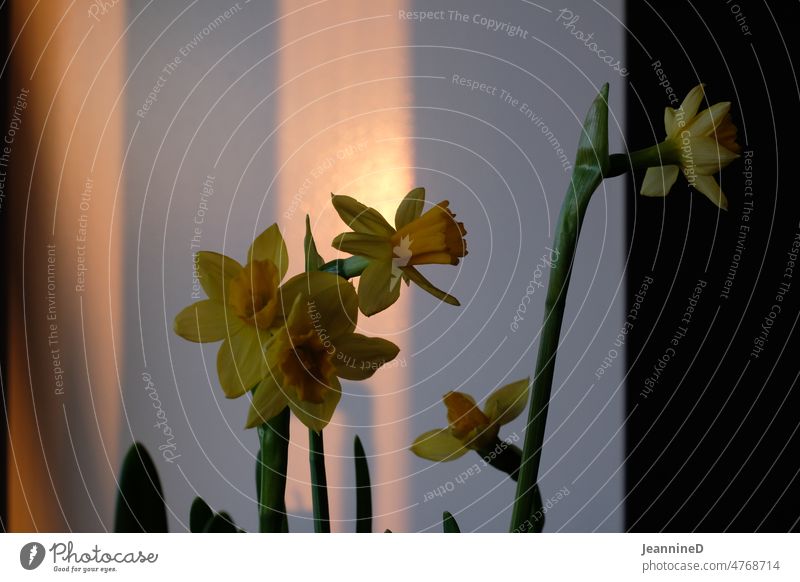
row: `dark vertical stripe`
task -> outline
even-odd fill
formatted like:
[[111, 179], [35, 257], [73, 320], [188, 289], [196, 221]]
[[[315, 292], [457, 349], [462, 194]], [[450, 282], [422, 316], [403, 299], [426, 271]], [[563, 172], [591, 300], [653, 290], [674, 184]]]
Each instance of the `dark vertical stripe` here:
[[[626, 523], [630, 531], [797, 531], [800, 514], [800, 455], [800, 413], [798, 307], [800, 296], [800, 262], [791, 279], [784, 277], [793, 240], [800, 235], [800, 190], [795, 176], [799, 97], [785, 45], [793, 46], [800, 9], [796, 2], [770, 3], [718, 0], [710, 2], [679, 0], [668, 3], [633, 1], [627, 5], [629, 79], [628, 122], [630, 143], [635, 149], [653, 144], [652, 124], [659, 139], [663, 137], [663, 107], [669, 104], [666, 87], [660, 85], [652, 62], [659, 61], [669, 83], [681, 99], [692, 86], [704, 81], [711, 102], [733, 101], [733, 119], [740, 128], [739, 143], [752, 153], [754, 197], [745, 198], [744, 158], [724, 170], [722, 184], [731, 204], [729, 211], [718, 216], [715, 207], [699, 193], [691, 192], [682, 177], [665, 200], [638, 197], [633, 183], [628, 193], [628, 230], [632, 253], [627, 283], [629, 304], [633, 303], [645, 277], [653, 276], [628, 341], [627, 432]], [[753, 354], [763, 324], [776, 303], [782, 311], [772, 323], [762, 353]], [[685, 317], [697, 282], [706, 282], [690, 318]], [[783, 280], [792, 284], [788, 293], [777, 300]], [[748, 219], [745, 199], [755, 202]], [[742, 132], [743, 116], [747, 127], [747, 139]], [[647, 56], [634, 35], [652, 55]], [[743, 251], [736, 252], [744, 234]]]

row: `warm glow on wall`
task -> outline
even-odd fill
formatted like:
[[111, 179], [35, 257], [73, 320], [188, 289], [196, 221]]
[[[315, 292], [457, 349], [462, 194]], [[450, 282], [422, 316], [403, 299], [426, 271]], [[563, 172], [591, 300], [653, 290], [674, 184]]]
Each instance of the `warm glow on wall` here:
[[[299, 7], [297, 2], [281, 1], [279, 69], [277, 123], [281, 124], [277, 145], [279, 174], [273, 208], [289, 242], [291, 256], [301, 256], [305, 214], [309, 214], [318, 246], [326, 257], [334, 258], [329, 243], [335, 235], [346, 229], [330, 206], [330, 192], [354, 195], [392, 220], [397, 203], [414, 185], [413, 154], [407, 140], [394, 138], [411, 136], [411, 96], [407, 24], [396, 16], [405, 3], [397, 1], [368, 4], [356, 0]], [[352, 524], [335, 522], [350, 517], [337, 512], [347, 491], [336, 488], [351, 469], [352, 441], [339, 436], [348, 424], [380, 426], [369, 438], [377, 450], [369, 451], [374, 490], [375, 531], [407, 529], [407, 517], [399, 511], [405, 508], [408, 492], [403, 480], [408, 474], [408, 431], [405, 419], [409, 412], [408, 379], [405, 367], [389, 366], [366, 383], [370, 394], [357, 394], [371, 402], [372, 418], [347, 418], [338, 411], [326, 433], [326, 451], [346, 459], [329, 458], [328, 469], [334, 530], [352, 531]], [[402, 300], [388, 312], [358, 323], [369, 333], [383, 335], [400, 346], [403, 354], [408, 348], [409, 306]], [[289, 511], [309, 511], [311, 504], [308, 483], [307, 452], [293, 442], [288, 497]], [[302, 433], [301, 426], [293, 434]]]

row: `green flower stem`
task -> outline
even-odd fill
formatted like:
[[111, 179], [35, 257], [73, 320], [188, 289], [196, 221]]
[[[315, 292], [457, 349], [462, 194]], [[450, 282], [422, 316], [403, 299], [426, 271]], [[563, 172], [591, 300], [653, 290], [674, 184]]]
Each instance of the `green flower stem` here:
[[518, 477], [522, 454], [522, 450], [518, 447], [512, 444], [504, 443], [498, 439], [494, 449], [484, 452], [479, 452], [485, 462], [496, 469], [508, 474], [513, 481], [517, 481]]
[[610, 156], [607, 170], [603, 174], [604, 178], [616, 177], [632, 170], [639, 170], [666, 165], [680, 165], [681, 161], [680, 151], [670, 139], [653, 146], [626, 154], [614, 154]]
[[551, 272], [545, 303], [545, 311], [530, 405], [515, 501], [512, 516], [511, 531], [523, 531], [531, 518], [541, 510], [541, 497], [538, 493], [537, 482], [561, 328], [579, 233], [591, 197], [609, 170], [608, 141], [608, 85], [605, 84], [595, 99], [587, 114], [579, 141], [575, 167], [560, 213], [553, 246], [557, 253]]
[[318, 433], [309, 429], [310, 461], [314, 526], [316, 533], [330, 533], [330, 520], [324, 452], [324, 445], [322, 431]]
[[332, 272], [346, 279], [354, 278], [360, 276], [370, 263], [367, 258], [359, 256], [352, 256], [345, 259], [336, 259], [324, 264], [319, 267], [319, 271]]
[[285, 505], [285, 493], [288, 458], [289, 431], [290, 421], [290, 411], [287, 406], [280, 414], [258, 428], [260, 442], [258, 484], [259, 514], [260, 532], [277, 533], [288, 530], [288, 523]]

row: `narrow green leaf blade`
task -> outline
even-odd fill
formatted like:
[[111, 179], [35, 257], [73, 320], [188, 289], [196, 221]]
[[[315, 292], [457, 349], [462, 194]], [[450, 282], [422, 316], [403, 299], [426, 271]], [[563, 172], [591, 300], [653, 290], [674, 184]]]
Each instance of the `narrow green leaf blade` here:
[[114, 531], [118, 533], [168, 533], [167, 515], [163, 492], [154, 462], [143, 445], [135, 442], [127, 453], [123, 461], [118, 490], [114, 526]]
[[446, 510], [443, 514], [443, 533], [461, 533], [460, 529], [455, 519], [451, 513]]
[[204, 529], [202, 533], [238, 533], [239, 531], [230, 515], [225, 512], [218, 513], [215, 513]]
[[324, 451], [324, 444], [322, 432], [317, 433], [309, 428], [309, 435], [310, 451], [309, 455], [311, 475], [312, 495], [312, 501], [315, 533], [330, 533], [330, 521]]
[[356, 480], [356, 510], [357, 515], [356, 526], [356, 533], [372, 533], [372, 511], [371, 484], [368, 463], [363, 446], [359, 437], [355, 435], [354, 446], [355, 474]]
[[190, 532], [195, 533], [203, 532], [211, 519], [213, 518], [214, 513], [208, 504], [201, 497], [196, 497], [191, 507], [189, 523], [190, 527]]

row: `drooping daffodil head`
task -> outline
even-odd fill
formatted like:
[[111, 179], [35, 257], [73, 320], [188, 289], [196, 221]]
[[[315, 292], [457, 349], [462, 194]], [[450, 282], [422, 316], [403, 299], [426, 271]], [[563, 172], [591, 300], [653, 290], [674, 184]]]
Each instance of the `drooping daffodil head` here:
[[493, 449], [497, 443], [500, 427], [514, 420], [523, 412], [527, 404], [530, 380], [526, 378], [506, 385], [496, 390], [489, 395], [482, 410], [478, 406], [475, 400], [468, 394], [451, 391], [444, 395], [443, 400], [447, 411], [448, 427], [427, 431], [416, 438], [411, 447], [411, 451], [418, 456], [436, 462], [455, 460], [465, 454], [470, 450], [474, 450], [482, 454]]
[[416, 188], [407, 194], [396, 211], [394, 227], [377, 211], [348, 196], [332, 196], [332, 204], [342, 220], [354, 230], [338, 235], [332, 245], [340, 251], [366, 258], [369, 264], [360, 275], [358, 291], [360, 310], [366, 315], [372, 315], [392, 305], [399, 297], [401, 281], [413, 282], [442, 301], [454, 305], [460, 305], [457, 299], [436, 287], [422, 275], [416, 267], [420, 265], [433, 264], [458, 265], [461, 258], [467, 255], [466, 230], [462, 222], [457, 222], [447, 200], [425, 209], [425, 188]]
[[666, 107], [664, 119], [667, 140], [659, 144], [661, 160], [654, 160], [653, 166], [663, 163], [657, 167], [648, 168], [641, 189], [641, 194], [647, 196], [666, 196], [681, 172], [690, 184], [721, 209], [727, 209], [728, 202], [717, 181], [713, 176], [739, 157], [741, 148], [737, 142], [737, 129], [731, 118], [731, 102], [717, 103], [698, 113], [699, 108], [704, 98], [704, 85], [700, 84], [692, 89], [677, 109]]

